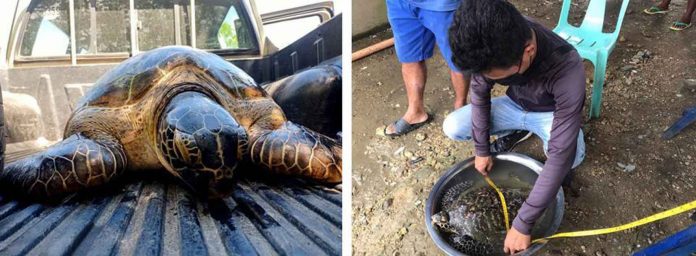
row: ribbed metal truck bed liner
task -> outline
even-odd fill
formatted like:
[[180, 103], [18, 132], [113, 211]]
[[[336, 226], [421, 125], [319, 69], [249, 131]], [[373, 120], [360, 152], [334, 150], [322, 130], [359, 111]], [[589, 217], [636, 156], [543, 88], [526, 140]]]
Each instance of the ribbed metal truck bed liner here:
[[88, 195], [76, 195], [60, 204], [45, 204], [20, 202], [0, 196], [0, 255], [213, 255], [238, 254], [247, 255], [338, 255], [341, 251], [341, 194], [336, 191], [295, 181], [288, 185], [270, 185], [245, 179], [237, 184], [232, 195], [221, 200], [208, 203], [203, 202], [175, 183], [146, 178], [145, 181], [132, 182], [122, 187], [120, 192], [109, 192], [97, 191]]

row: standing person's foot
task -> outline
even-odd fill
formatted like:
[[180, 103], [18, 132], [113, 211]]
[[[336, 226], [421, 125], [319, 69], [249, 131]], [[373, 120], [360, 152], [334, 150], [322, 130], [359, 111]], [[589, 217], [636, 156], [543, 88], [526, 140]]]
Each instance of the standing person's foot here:
[[408, 133], [432, 121], [432, 116], [426, 112], [424, 117], [410, 118], [405, 116], [385, 127], [384, 132], [385, 136], [390, 137], [397, 137]]
[[644, 9], [644, 11], [643, 12], [650, 15], [659, 14], [664, 14], [668, 12], [668, 8], [664, 6], [656, 5], [658, 6], [651, 6], [650, 8]]
[[523, 130], [516, 130], [510, 134], [503, 137], [500, 137], [491, 143], [491, 152], [497, 153], [502, 152], [508, 152], [514, 149], [517, 145], [523, 141], [528, 139], [532, 136], [532, 132]]
[[682, 17], [679, 21], [674, 22], [670, 27], [671, 30], [675, 31], [679, 31], [684, 30], [692, 26], [690, 18], [686, 18]]

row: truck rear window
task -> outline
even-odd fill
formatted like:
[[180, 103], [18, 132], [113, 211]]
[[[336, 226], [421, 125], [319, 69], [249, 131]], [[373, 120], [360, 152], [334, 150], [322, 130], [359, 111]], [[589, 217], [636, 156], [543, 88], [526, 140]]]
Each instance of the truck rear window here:
[[[135, 19], [136, 51], [145, 51], [167, 45], [188, 45], [207, 50], [226, 49], [255, 50], [257, 45], [250, 17], [241, 1], [195, 0], [195, 28], [191, 26], [191, 9], [190, 0], [159, 0], [135, 1], [134, 12], [135, 16], [131, 17], [130, 10], [129, 0], [75, 0], [75, 47], [77, 56], [121, 53], [127, 54], [132, 52], [131, 19]], [[27, 8], [26, 25], [21, 33], [19, 56], [26, 57], [53, 57], [70, 55], [70, 17], [68, 0], [33, 0]], [[191, 33], [195, 33], [195, 45], [191, 43]]]
[[79, 55], [84, 54], [115, 53], [127, 53], [130, 51], [129, 18], [128, 12], [129, 0], [75, 0], [76, 53]]
[[38, 57], [69, 55], [70, 51], [70, 34], [69, 17], [68, 8], [69, 4], [67, 0], [46, 0], [44, 1], [33, 1], [28, 8], [29, 13], [28, 18], [22, 39], [20, 54], [23, 56], [40, 56]]
[[198, 0], [196, 3], [196, 44], [198, 48], [207, 49], [248, 49], [253, 48], [253, 34], [248, 30], [251, 28], [248, 16], [239, 9], [241, 5], [240, 1], [226, 1], [204, 0]]
[[[195, 13], [196, 47], [202, 49], [214, 50], [219, 49], [256, 49], [256, 43], [249, 15], [244, 10], [242, 1], [236, 0], [229, 1], [211, 0], [196, 0]], [[191, 45], [190, 38], [191, 25], [190, 22], [190, 9], [187, 5], [181, 8], [182, 34], [186, 35], [183, 40], [185, 45]]]

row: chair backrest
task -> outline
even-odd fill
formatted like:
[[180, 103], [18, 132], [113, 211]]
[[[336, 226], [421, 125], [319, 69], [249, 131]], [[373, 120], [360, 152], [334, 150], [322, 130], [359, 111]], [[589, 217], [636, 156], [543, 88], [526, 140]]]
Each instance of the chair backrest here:
[[583, 30], [601, 33], [602, 31], [604, 19], [605, 14], [606, 0], [590, 0], [585, 16], [580, 26]]
[[572, 0], [564, 0], [562, 4], [562, 6], [557, 27], [566, 27], [571, 25], [568, 22], [568, 15], [570, 11], [570, 8]]
[[[580, 26], [583, 30], [593, 32], [602, 33], [604, 19], [607, 0], [590, 0], [584, 19]], [[564, 0], [562, 6], [558, 24], [557, 26], [565, 25], [566, 26], [571, 26], [568, 22], [568, 17], [572, 0]], [[628, 4], [630, 0], [621, 0], [622, 4], [617, 21], [616, 27], [612, 34], [617, 37], [620, 31]]]

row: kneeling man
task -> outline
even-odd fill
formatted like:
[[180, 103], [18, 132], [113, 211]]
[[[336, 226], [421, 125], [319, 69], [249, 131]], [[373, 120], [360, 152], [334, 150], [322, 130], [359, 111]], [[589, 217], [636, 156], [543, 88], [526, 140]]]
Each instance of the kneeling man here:
[[[545, 209], [553, 200], [565, 177], [583, 161], [585, 149], [581, 127], [583, 106], [585, 97], [585, 75], [582, 60], [574, 48], [550, 30], [522, 16], [514, 6], [505, 0], [465, 0], [455, 13], [449, 35], [455, 65], [462, 70], [471, 72], [471, 104], [448, 115], [442, 126], [446, 135], [455, 140], [473, 140], [475, 147], [475, 168], [485, 176], [493, 165], [491, 152], [506, 152], [533, 133], [542, 139], [547, 159], [534, 187], [515, 218], [505, 240], [505, 251], [511, 253], [526, 249], [531, 243], [530, 231]], [[491, 89], [495, 83], [509, 86], [505, 95], [491, 99]], [[493, 134], [499, 135], [498, 139], [490, 145], [488, 137]]]

